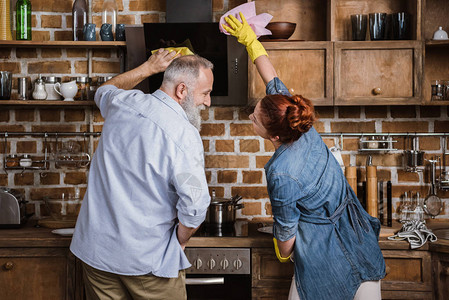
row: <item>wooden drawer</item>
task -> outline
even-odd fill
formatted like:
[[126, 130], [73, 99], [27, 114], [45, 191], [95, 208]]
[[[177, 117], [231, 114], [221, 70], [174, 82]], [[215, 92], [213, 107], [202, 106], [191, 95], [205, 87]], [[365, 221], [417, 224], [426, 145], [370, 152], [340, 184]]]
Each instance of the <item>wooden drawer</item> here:
[[0, 250], [0, 299], [17, 300], [29, 299], [38, 300], [46, 300], [50, 299], [67, 300], [74, 299], [75, 277], [75, 257], [71, 254], [67, 248], [5, 248]]
[[[331, 42], [291, 42], [264, 42], [263, 44], [267, 51], [270, 59], [279, 77], [285, 84], [292, 94], [299, 94], [313, 101], [314, 105], [333, 105], [332, 79], [333, 57]], [[249, 84], [248, 88], [250, 102], [254, 102], [262, 99], [265, 95], [265, 85], [260, 77], [254, 64], [250, 63], [248, 67], [249, 73], [248, 78]]]
[[[430, 253], [426, 251], [388, 250], [382, 250], [386, 264], [386, 269], [387, 275], [382, 281], [381, 285], [383, 293], [389, 291], [408, 291], [413, 293], [416, 292], [425, 292], [432, 293], [431, 262], [431, 257]], [[399, 298], [390, 298], [394, 300]]]
[[335, 42], [334, 48], [335, 58], [335, 85], [334, 96], [336, 105], [360, 105], [421, 104], [422, 56], [422, 44], [417, 41], [396, 42], [386, 41], [380, 42]]

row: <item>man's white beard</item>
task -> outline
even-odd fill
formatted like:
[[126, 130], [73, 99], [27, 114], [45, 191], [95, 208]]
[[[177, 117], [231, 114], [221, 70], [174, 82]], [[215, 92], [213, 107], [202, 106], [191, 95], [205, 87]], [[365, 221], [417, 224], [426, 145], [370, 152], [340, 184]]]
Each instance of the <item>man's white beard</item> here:
[[187, 97], [181, 105], [181, 106], [184, 110], [190, 123], [199, 131], [201, 130], [201, 110], [205, 109], [204, 105], [195, 106], [194, 99], [192, 94], [188, 93]]

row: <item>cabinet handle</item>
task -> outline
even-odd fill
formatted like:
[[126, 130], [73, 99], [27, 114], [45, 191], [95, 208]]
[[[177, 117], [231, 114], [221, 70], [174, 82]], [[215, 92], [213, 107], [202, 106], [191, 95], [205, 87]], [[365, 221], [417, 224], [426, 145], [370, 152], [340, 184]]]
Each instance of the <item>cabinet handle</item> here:
[[14, 263], [12, 262], [6, 262], [4, 265], [4, 269], [8, 271], [12, 269], [13, 269], [14, 265]]
[[449, 276], [449, 267], [443, 267], [441, 271], [441, 275], [445, 276]]
[[374, 95], [378, 95], [382, 94], [382, 91], [380, 87], [377, 87], [373, 89], [372, 92]]
[[386, 266], [386, 275], [388, 275], [389, 274], [391, 270], [389, 266]]

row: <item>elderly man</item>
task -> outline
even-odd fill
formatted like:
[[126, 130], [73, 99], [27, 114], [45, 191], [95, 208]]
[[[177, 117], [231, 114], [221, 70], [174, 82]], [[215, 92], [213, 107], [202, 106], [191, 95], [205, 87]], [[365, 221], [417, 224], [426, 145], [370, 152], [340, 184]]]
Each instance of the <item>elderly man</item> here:
[[[95, 100], [105, 121], [100, 140], [91, 164], [87, 190], [82, 205], [70, 249], [83, 263], [87, 299], [186, 299], [185, 270], [190, 264], [183, 251], [189, 239], [204, 220], [210, 200], [204, 169], [204, 153], [199, 131], [201, 121], [200, 111], [209, 105], [213, 82], [212, 63], [198, 55], [175, 57], [175, 53], [160, 49], [141, 66], [113, 78], [101, 86], [96, 93]], [[151, 95], [132, 89], [145, 78], [165, 70], [162, 87]]]

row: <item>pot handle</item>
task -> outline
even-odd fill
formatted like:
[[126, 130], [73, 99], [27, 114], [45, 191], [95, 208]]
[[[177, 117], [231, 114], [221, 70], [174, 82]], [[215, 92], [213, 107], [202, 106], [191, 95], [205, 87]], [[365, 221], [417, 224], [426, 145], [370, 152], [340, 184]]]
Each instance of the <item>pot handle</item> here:
[[242, 203], [238, 203], [240, 204], [235, 204], [234, 206], [234, 210], [235, 210], [239, 209], [244, 208], [244, 204]]

